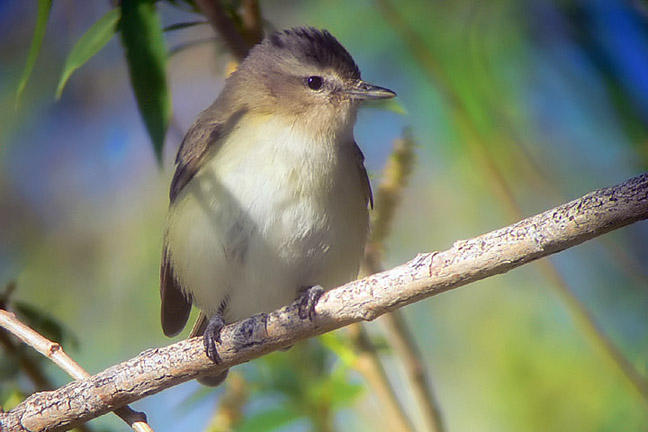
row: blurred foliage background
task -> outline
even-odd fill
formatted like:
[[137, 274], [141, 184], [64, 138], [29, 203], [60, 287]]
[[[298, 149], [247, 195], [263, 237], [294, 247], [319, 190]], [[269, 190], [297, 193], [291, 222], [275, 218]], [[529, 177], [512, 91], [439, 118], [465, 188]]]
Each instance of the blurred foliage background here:
[[[405, 113], [369, 108], [361, 112], [356, 130], [375, 188], [393, 143], [407, 126], [417, 144], [415, 169], [386, 244], [385, 267], [396, 265], [420, 252], [446, 249], [456, 240], [475, 236], [645, 171], [648, 164], [648, 3], [642, 0], [569, 0], [423, 1], [369, 0], [305, 2], [278, 0], [260, 2], [266, 31], [306, 24], [330, 30], [352, 53], [368, 81], [396, 90]], [[111, 2], [59, 0], [52, 4], [42, 48], [18, 104], [15, 97], [28, 56], [40, 1], [0, 1], [0, 287], [16, 281], [10, 301], [29, 311], [92, 374], [148, 348], [168, 344], [159, 327], [158, 266], [173, 158], [184, 133], [198, 112], [207, 107], [221, 90], [229, 55], [208, 24], [165, 32], [167, 81], [171, 98], [170, 123], [159, 162], [137, 108], [119, 35], [72, 75], [59, 100], [54, 97], [67, 55], [82, 35], [111, 9]], [[404, 316], [422, 353], [448, 431], [648, 431], [648, 395], [636, 391], [648, 377], [648, 225], [639, 223], [538, 263], [408, 307]], [[191, 382], [139, 401], [133, 407], [145, 411], [156, 431], [222, 429], [233, 420], [236, 430], [384, 430], [386, 418], [371, 390], [354, 367], [355, 355], [343, 330], [236, 368], [226, 386], [212, 390]], [[404, 379], [405, 373], [378, 321], [367, 326], [379, 349], [391, 382], [415, 429], [422, 430], [422, 420]], [[0, 403], [7, 410], [35, 389], [6, 347], [0, 353]], [[155, 4], [162, 27], [202, 19], [186, 2], [162, 1]], [[608, 338], [637, 376], [631, 380], [601, 347], [601, 337]], [[88, 424], [94, 430], [124, 430], [117, 419], [107, 415]], [[69, 381], [63, 373], [43, 360], [40, 365], [56, 387]]]

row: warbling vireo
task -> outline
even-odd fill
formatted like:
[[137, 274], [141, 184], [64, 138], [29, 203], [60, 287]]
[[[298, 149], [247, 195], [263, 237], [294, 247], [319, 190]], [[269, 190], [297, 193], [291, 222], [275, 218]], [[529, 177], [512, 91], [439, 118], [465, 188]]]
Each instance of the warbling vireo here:
[[[176, 335], [184, 328], [193, 302], [202, 313], [191, 335], [203, 334], [207, 356], [218, 363], [217, 345], [223, 325], [263, 312], [270, 312], [299, 298], [301, 318], [312, 318], [316, 301], [323, 291], [343, 284], [356, 278], [368, 232], [368, 205], [372, 204], [371, 188], [363, 163], [364, 157], [354, 139], [353, 130], [359, 104], [362, 100], [392, 98], [395, 92], [363, 82], [358, 67], [346, 49], [328, 32], [311, 28], [296, 28], [275, 33], [253, 48], [235, 72], [227, 78], [224, 89], [212, 105], [199, 115], [184, 138], [176, 159], [176, 170], [170, 188], [170, 202], [161, 269], [162, 327], [167, 336]], [[213, 386], [226, 377], [226, 371], [210, 381]]]

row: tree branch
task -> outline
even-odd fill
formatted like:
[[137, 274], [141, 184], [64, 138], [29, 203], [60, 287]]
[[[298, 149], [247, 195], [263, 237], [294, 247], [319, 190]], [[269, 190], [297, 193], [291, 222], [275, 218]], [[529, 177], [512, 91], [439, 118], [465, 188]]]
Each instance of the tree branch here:
[[[439, 89], [460, 131], [464, 133], [463, 141], [474, 159], [484, 170], [484, 177], [492, 189], [494, 195], [498, 197], [504, 210], [515, 220], [522, 217], [522, 211], [513, 192], [513, 186], [504, 173], [498, 166], [496, 158], [471, 117], [470, 111], [452, 84], [452, 80], [440, 65], [437, 58], [425, 41], [407, 21], [398, 8], [394, 7], [389, 0], [375, 0], [379, 10], [387, 22], [402, 39], [416, 61], [434, 86]], [[581, 302], [550, 260], [539, 263], [540, 270], [555, 289], [571, 315], [577, 327], [585, 337], [589, 341], [615, 364], [628, 381], [643, 398], [644, 403], [648, 403], [648, 381], [626, 357], [621, 350], [604, 331], [592, 312]], [[530, 169], [526, 170], [544, 179], [536, 163], [518, 142], [506, 143], [506, 138], [502, 144], [521, 150], [521, 161]], [[612, 257], [627, 267], [629, 262], [620, 257], [624, 254], [613, 254]], [[503, 123], [501, 120], [492, 119], [493, 124]], [[636, 272], [630, 271], [629, 274], [636, 276]]]
[[[375, 197], [375, 205], [371, 214], [370, 235], [365, 250], [358, 277], [364, 277], [382, 271], [381, 260], [387, 238], [401, 197], [413, 170], [415, 143], [409, 129], [405, 129], [400, 137], [393, 142], [393, 148], [382, 171], [381, 178]], [[347, 328], [358, 358], [354, 366], [364, 377], [376, 397], [390, 430], [400, 432], [407, 432], [415, 430], [390, 381], [381, 360], [378, 350], [374, 345], [363, 323], [354, 323]], [[391, 345], [391, 337], [387, 337], [386, 342]]]
[[[0, 309], [0, 326], [37, 351], [50, 360], [75, 379], [82, 379], [90, 377], [89, 373], [85, 371], [82, 367], [63, 351], [61, 345], [46, 338], [39, 333], [20, 321], [13, 313], [6, 310]], [[115, 410], [115, 414], [123, 420], [136, 432], [153, 432], [153, 429], [148, 425], [145, 413], [135, 411], [126, 405]], [[5, 430], [0, 427], [0, 431]]]
[[260, 315], [225, 327], [219, 351], [222, 361], [220, 365], [215, 365], [205, 356], [201, 338], [185, 340], [166, 347], [148, 350], [133, 358], [86, 379], [76, 381], [54, 391], [34, 394], [7, 413], [0, 413], [0, 429], [19, 432], [28, 430], [63, 431], [139, 399], [207, 373], [213, 373], [253, 359], [308, 338], [363, 320], [372, 320], [383, 314], [419, 300], [495, 275], [503, 273], [527, 263], [563, 250], [618, 228], [648, 218], [648, 172], [616, 186], [592, 192], [583, 197], [512, 225], [469, 240], [458, 241], [447, 251], [422, 254], [402, 265], [329, 291], [318, 301], [314, 321], [299, 320], [297, 306], [293, 304], [266, 315]]

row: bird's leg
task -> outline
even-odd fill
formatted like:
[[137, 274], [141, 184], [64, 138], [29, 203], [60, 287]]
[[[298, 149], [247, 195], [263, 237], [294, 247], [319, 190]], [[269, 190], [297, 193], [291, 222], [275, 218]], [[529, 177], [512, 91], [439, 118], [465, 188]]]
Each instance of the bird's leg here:
[[308, 319], [312, 321], [315, 315], [315, 307], [320, 297], [324, 294], [325, 290], [319, 285], [315, 285], [310, 287], [305, 287], [299, 290], [299, 295], [297, 299], [299, 311], [298, 312], [300, 319]]
[[206, 354], [214, 363], [219, 364], [221, 360], [215, 345], [221, 343], [221, 331], [225, 325], [221, 311], [219, 311], [210, 317], [204, 332], [203, 339]]

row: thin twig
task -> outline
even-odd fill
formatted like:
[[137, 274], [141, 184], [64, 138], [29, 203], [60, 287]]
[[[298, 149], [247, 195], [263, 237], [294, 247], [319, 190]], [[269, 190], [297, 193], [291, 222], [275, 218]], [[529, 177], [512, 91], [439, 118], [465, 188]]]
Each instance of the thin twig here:
[[468, 240], [458, 241], [447, 251], [421, 254], [411, 261], [387, 271], [364, 278], [326, 292], [317, 303], [313, 320], [299, 319], [299, 304], [293, 304], [268, 314], [261, 314], [227, 326], [222, 330], [219, 348], [220, 364], [216, 365], [205, 355], [202, 337], [182, 341], [166, 347], [147, 350], [136, 357], [114, 366], [92, 377], [72, 382], [57, 390], [33, 394], [10, 411], [0, 414], [0, 430], [23, 432], [34, 430], [57, 432], [66, 430], [132, 402], [205, 374], [211, 375], [303, 340], [364, 320], [370, 320], [404, 306], [485, 278], [507, 272], [522, 265], [564, 250], [611, 231], [648, 218], [648, 172], [619, 185], [592, 192], [580, 198], [514, 224]]
[[[81, 380], [90, 377], [90, 374], [86, 372], [83, 368], [64, 352], [61, 345], [46, 338], [20, 321], [12, 312], [0, 309], [0, 326], [37, 351], [49, 359], [76, 380]], [[153, 432], [153, 429], [146, 423], [146, 415], [141, 412], [136, 412], [126, 405], [113, 411], [132, 428], [135, 432]]]

